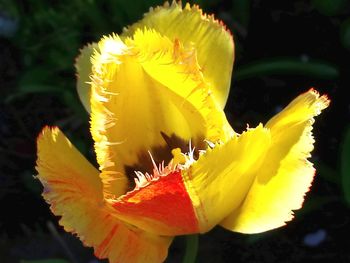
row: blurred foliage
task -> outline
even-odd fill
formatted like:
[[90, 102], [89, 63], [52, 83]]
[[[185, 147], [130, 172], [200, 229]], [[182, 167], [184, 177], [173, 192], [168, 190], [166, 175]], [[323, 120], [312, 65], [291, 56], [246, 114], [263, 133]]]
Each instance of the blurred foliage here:
[[246, 28], [248, 27], [250, 17], [251, 1], [252, 0], [232, 0], [232, 17], [239, 23]]
[[342, 182], [343, 190], [345, 199], [349, 206], [350, 206], [350, 126], [346, 129], [345, 133], [344, 138], [341, 144], [342, 148], [341, 149], [341, 167], [340, 167]]
[[[43, 125], [55, 123], [61, 127], [85, 156], [94, 160], [88, 133], [88, 117], [76, 94], [74, 62], [80, 48], [89, 43], [97, 41], [103, 35], [113, 32], [119, 33], [126, 26], [138, 20], [150, 7], [163, 4], [163, 0], [76, 0], [48, 1], [44, 0], [26, 1], [1, 0], [0, 5], [0, 100], [0, 152], [3, 156], [0, 161], [2, 167], [0, 201], [7, 205], [0, 226], [4, 233], [0, 232], [0, 262], [11, 263], [9, 257], [24, 259], [20, 263], [66, 263], [62, 258], [68, 258], [61, 247], [69, 246], [76, 256], [85, 253], [77, 248], [80, 244], [77, 240], [63, 239], [51, 225], [28, 232], [25, 225], [31, 220], [38, 224], [55, 221], [40, 196], [41, 188], [33, 178], [35, 157], [35, 137]], [[273, 4], [260, 0], [198, 0], [189, 2], [198, 4], [207, 12], [216, 14], [233, 32], [236, 48], [236, 60], [233, 79], [234, 106], [229, 105], [228, 116], [234, 111], [234, 125], [245, 128], [248, 121], [267, 119], [267, 115], [276, 112], [285, 93], [294, 95], [300, 92], [289, 86], [303, 84], [302, 88], [319, 83], [325, 83], [330, 86], [327, 92], [336, 97], [332, 90], [339, 90], [338, 86], [350, 83], [344, 76], [349, 75], [349, 67], [344, 67], [341, 60], [345, 54], [334, 58], [334, 49], [341, 49], [340, 43], [350, 53], [350, 4], [348, 0], [300, 0]], [[339, 140], [341, 127], [348, 125], [349, 118], [339, 118], [340, 110], [332, 115], [343, 120], [323, 120], [333, 124], [332, 135], [319, 133], [320, 138], [331, 141], [322, 150], [328, 154], [314, 160], [321, 180], [315, 183], [321, 194], [316, 193], [306, 200], [304, 208], [297, 213], [296, 222], [305, 220], [310, 213], [321, 214], [326, 217], [337, 204], [342, 202], [350, 204], [350, 128], [343, 132], [344, 140]], [[232, 241], [232, 234], [214, 230], [214, 237], [218, 232], [222, 240], [221, 249], [229, 254], [242, 253], [242, 262], [278, 262], [276, 258], [271, 259], [269, 243], [259, 241], [269, 239], [280, 245], [281, 237], [275, 231], [247, 237], [237, 235]], [[269, 20], [276, 24], [300, 19], [299, 15], [306, 19], [297, 26], [281, 30], [283, 36], [275, 36], [275, 41], [286, 36], [295, 41], [288, 54], [284, 49], [264, 53], [264, 43], [272, 44], [264, 38], [271, 28], [260, 28], [258, 22]], [[298, 34], [290, 30], [302, 31], [303, 23], [311, 17], [316, 17], [321, 24], [316, 29], [322, 37], [306, 54], [295, 44], [308, 45], [308, 41], [294, 39]], [[295, 236], [293, 223], [289, 229], [284, 230], [284, 242], [300, 242], [300, 236]], [[207, 262], [208, 248], [200, 244], [200, 262]], [[4, 218], [11, 215], [9, 202], [15, 203], [17, 218]], [[336, 216], [329, 218], [327, 229], [336, 229]], [[176, 241], [170, 254], [176, 259], [176, 253], [183, 254], [183, 247], [178, 251]], [[290, 247], [288, 253], [293, 254], [297, 261], [300, 247]], [[41, 216], [30, 213], [24, 214], [20, 211], [33, 204], [33, 210]], [[254, 110], [258, 100], [260, 109], [266, 107], [265, 115], [261, 116]], [[15, 239], [7, 237], [8, 232], [24, 235]], [[83, 257], [86, 263], [92, 257], [91, 250]], [[257, 19], [260, 11], [269, 15]], [[308, 225], [313, 228], [316, 220], [309, 220]], [[214, 258], [221, 253], [210, 253], [210, 257]], [[331, 160], [339, 160], [339, 166], [333, 164]], [[339, 106], [333, 102], [330, 111]], [[53, 258], [49, 260], [33, 260], [37, 258]], [[274, 100], [268, 92], [279, 98]], [[345, 108], [341, 112], [348, 110], [348, 100]], [[349, 212], [340, 206], [344, 214]], [[262, 30], [261, 35], [257, 34], [256, 30]], [[200, 242], [204, 242], [206, 237], [201, 237]], [[337, 35], [326, 35], [334, 31]], [[251, 96], [250, 103], [245, 95]], [[262, 91], [264, 83], [268, 88]], [[345, 222], [349, 217], [343, 216]], [[334, 152], [340, 152], [338, 157]], [[291, 235], [295, 240], [290, 241]], [[253, 246], [256, 250], [250, 251]]]
[[[13, 20], [18, 22], [18, 30], [12, 40], [18, 47], [22, 56], [21, 60], [22, 72], [17, 81], [17, 88], [16, 92], [11, 91], [6, 98], [7, 103], [29, 93], [49, 93], [54, 94], [77, 114], [86, 118], [85, 113], [77, 99], [74, 83], [74, 61], [82, 45], [98, 40], [102, 35], [114, 32], [121, 32], [122, 28], [141, 18], [142, 14], [152, 6], [161, 5], [164, 1], [156, 0], [143, 1], [141, 0], [133, 1], [131, 6], [130, 1], [120, 0], [106, 0], [102, 1], [92, 0], [85, 1], [81, 0], [71, 1], [66, 0], [55, 3], [43, 0], [38, 0], [30, 2], [21, 2], [6, 0], [0, 6], [7, 16], [11, 16]], [[334, 78], [338, 75], [337, 69], [323, 62], [314, 62], [298, 63], [297, 59], [277, 59], [273, 61], [260, 61], [250, 63], [237, 72], [237, 79], [242, 78], [273, 74], [305, 74], [313, 77]], [[246, 31], [249, 24], [251, 4], [251, 0], [232, 0], [230, 7], [232, 11], [226, 13], [233, 16], [233, 22], [241, 33]], [[317, 10], [334, 15], [344, 7], [346, 0], [331, 1], [327, 0], [314, 0], [313, 4]], [[194, 2], [200, 5], [205, 10], [217, 5], [222, 4], [221, 1], [207, 1], [199, 0]], [[349, 26], [345, 23], [341, 38], [344, 45], [348, 45]]]
[[20, 96], [24, 96], [29, 93], [35, 93], [42, 92], [56, 94], [56, 96], [76, 113], [82, 116], [85, 114], [76, 95], [75, 85], [74, 61], [81, 47], [85, 44], [99, 39], [102, 35], [121, 31], [123, 27], [141, 18], [142, 14], [147, 11], [150, 6], [159, 5], [163, 1], [133, 1], [131, 9], [129, 1], [97, 1], [93, 0], [85, 1], [61, 1], [54, 3], [44, 0], [16, 2], [10, 0], [1, 4], [1, 9], [18, 22], [18, 30], [12, 39], [19, 49], [21, 55], [22, 71], [17, 83], [17, 92], [11, 92], [7, 98], [9, 102]]
[[328, 16], [334, 16], [342, 12], [347, 5], [348, 4], [348, 0], [312, 0], [312, 3], [317, 10], [321, 13]]
[[340, 30], [340, 38], [343, 45], [343, 46], [349, 50], [350, 50], [350, 18], [347, 18], [342, 24]]
[[316, 78], [327, 79], [334, 79], [340, 76], [339, 75], [338, 69], [334, 66], [324, 62], [306, 61], [296, 58], [276, 58], [274, 59], [267, 59], [260, 61], [258, 61], [242, 66], [236, 70], [235, 75], [236, 80], [240, 80], [260, 76], [264, 76], [281, 74], [294, 75], [304, 75]]

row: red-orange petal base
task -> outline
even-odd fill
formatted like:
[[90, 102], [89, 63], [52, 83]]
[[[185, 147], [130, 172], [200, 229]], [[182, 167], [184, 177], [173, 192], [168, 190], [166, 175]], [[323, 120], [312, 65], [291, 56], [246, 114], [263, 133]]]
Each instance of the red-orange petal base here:
[[165, 176], [160, 176], [159, 178], [151, 180], [150, 184], [128, 193], [120, 198], [120, 199], [112, 205], [117, 210], [119, 214], [125, 216], [125, 220], [147, 231], [163, 235], [181, 235], [195, 233], [199, 231], [198, 221], [190, 198], [183, 181], [180, 170], [175, 170]]

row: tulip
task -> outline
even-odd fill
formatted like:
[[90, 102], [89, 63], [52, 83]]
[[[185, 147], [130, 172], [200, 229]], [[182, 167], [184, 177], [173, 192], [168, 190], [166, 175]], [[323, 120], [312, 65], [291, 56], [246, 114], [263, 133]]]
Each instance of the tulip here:
[[174, 2], [151, 10], [142, 20], [130, 26], [120, 35], [113, 34], [83, 48], [77, 62], [79, 95], [91, 117], [91, 131], [98, 164], [98, 170], [84, 158], [57, 127], [45, 127], [37, 140], [38, 155], [37, 164], [38, 177], [44, 187], [43, 196], [54, 214], [61, 217], [59, 222], [65, 230], [76, 234], [86, 246], [93, 246], [96, 257], [108, 258], [111, 263], [162, 262], [166, 259], [169, 246], [175, 236], [209, 232], [217, 224], [231, 231], [246, 233], [257, 233], [267, 231], [284, 225], [293, 218], [293, 210], [299, 209], [314, 177], [315, 171], [309, 159], [314, 141], [311, 131], [315, 116], [328, 106], [329, 100], [312, 89], [298, 96], [288, 106], [266, 123], [238, 134], [230, 126], [223, 111], [230, 87], [234, 49], [232, 36], [222, 23], [203, 13], [198, 7], [187, 4], [183, 9], [180, 3]]

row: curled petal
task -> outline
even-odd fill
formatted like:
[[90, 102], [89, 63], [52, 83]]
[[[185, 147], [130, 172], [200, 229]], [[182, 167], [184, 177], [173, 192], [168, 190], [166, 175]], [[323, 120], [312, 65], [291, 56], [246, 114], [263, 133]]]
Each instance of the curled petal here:
[[[52, 128], [48, 127], [45, 127], [39, 136], [37, 142], [38, 159], [36, 168], [39, 174], [38, 177], [44, 186], [44, 196], [54, 196], [63, 200], [66, 198], [65, 193], [69, 194], [70, 197], [83, 195], [83, 193], [90, 197], [94, 197], [93, 201], [102, 202], [103, 198], [102, 191], [102, 185], [99, 178], [99, 172], [86, 160], [57, 127]], [[62, 192], [62, 196], [58, 195], [57, 191]]]
[[[184, 111], [186, 114], [187, 122], [194, 126], [201, 122], [205, 126], [202, 132], [207, 140], [215, 142], [220, 140], [225, 141], [233, 135], [233, 131], [226, 119], [224, 113], [213, 98], [212, 91], [213, 86], [205, 80], [205, 76], [198, 62], [197, 56], [198, 54], [196, 49], [192, 47], [186, 47], [178, 38], [171, 42], [167, 38], [152, 30], [141, 31], [137, 30], [134, 35], [134, 44], [140, 58], [149, 58], [147, 59], [139, 59], [139, 62], [147, 74], [160, 83], [168, 90], [178, 95], [181, 99], [178, 103], [182, 106], [186, 101], [193, 106], [197, 114], [196, 116], [190, 115]], [[164, 43], [161, 48], [158, 43]], [[194, 119], [195, 118], [201, 118], [201, 121]], [[168, 98], [172, 98], [171, 93]]]
[[213, 149], [209, 149], [195, 162], [187, 170], [183, 171], [183, 176], [186, 187], [195, 208], [196, 214], [199, 220], [200, 228], [200, 232], [204, 232], [208, 231], [230, 214], [232, 210], [237, 208], [244, 199], [264, 158], [270, 143], [270, 135], [268, 130], [260, 125], [254, 129], [249, 129], [240, 136], [235, 136], [227, 142], [221, 145], [216, 145]]
[[183, 9], [180, 3], [173, 1], [172, 5], [166, 4], [163, 6], [150, 9], [149, 13], [145, 14], [143, 19], [124, 30], [122, 37], [132, 36], [138, 29], [148, 28], [153, 29], [173, 41], [177, 39], [186, 46], [192, 45], [197, 52], [198, 61], [206, 80], [212, 84], [212, 89], [215, 98], [220, 106], [224, 107], [227, 99], [230, 86], [232, 69], [234, 57], [234, 45], [232, 35], [225, 27], [222, 22], [215, 19], [214, 16], [203, 14], [202, 10], [196, 5], [191, 7], [188, 3]]
[[144, 231], [126, 224], [118, 219], [110, 213], [103, 199], [102, 186], [96, 169], [74, 148], [66, 137], [56, 128], [45, 128], [38, 139], [38, 156], [37, 165], [38, 177], [44, 186], [44, 191], [43, 195], [45, 199], [50, 205], [52, 212], [56, 215], [61, 217], [59, 223], [63, 226], [66, 231], [72, 232], [78, 235], [85, 245], [94, 247], [95, 255], [100, 258], [108, 258], [111, 263], [123, 262], [128, 263], [159, 262], [163, 262], [167, 255], [167, 251], [172, 239], [171, 237], [161, 237]]
[[285, 109], [270, 120], [265, 127], [270, 130], [271, 136], [271, 146], [267, 153], [266, 158], [257, 172], [255, 179], [243, 203], [228, 216], [220, 225], [230, 230], [245, 233], [257, 233], [280, 227], [293, 218], [293, 210], [301, 208], [305, 194], [309, 189], [315, 173], [313, 166], [307, 159], [313, 149], [314, 140], [312, 134], [312, 125], [314, 121], [314, 116], [318, 115], [325, 108], [330, 104], [326, 96], [320, 96], [315, 90], [311, 90], [294, 99]]

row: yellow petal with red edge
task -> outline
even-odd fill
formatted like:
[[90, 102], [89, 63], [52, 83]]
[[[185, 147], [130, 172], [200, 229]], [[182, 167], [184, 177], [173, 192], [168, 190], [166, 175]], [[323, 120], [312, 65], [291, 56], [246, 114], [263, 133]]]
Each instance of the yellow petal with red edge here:
[[165, 168], [170, 171], [165, 172], [163, 171], [159, 172], [155, 170], [156, 175], [148, 176], [143, 175], [139, 180], [144, 182], [135, 189], [123, 196], [113, 203], [113, 207], [120, 217], [127, 222], [138, 227], [155, 234], [170, 236], [190, 234], [199, 232], [199, 227], [195, 212], [190, 198], [186, 190], [181, 174], [181, 170]]
[[98, 172], [72, 145], [69, 141], [58, 128], [45, 128], [38, 139], [38, 154], [37, 165], [38, 177], [44, 186], [44, 191], [43, 195], [46, 201], [51, 205], [51, 209], [55, 215], [61, 216], [60, 223], [66, 231], [72, 232], [78, 235], [85, 245], [94, 247], [95, 255], [100, 258], [109, 258], [109, 262], [114, 263], [120, 262], [127, 263], [163, 262], [167, 255], [167, 251], [171, 241], [171, 237], [161, 237], [157, 235], [151, 234], [132, 226], [126, 224], [115, 217], [107, 207], [103, 199], [102, 189], [102, 185], [98, 176]]
[[224, 228], [234, 231], [245, 233], [258, 233], [282, 226], [293, 218], [293, 210], [301, 208], [305, 194], [309, 189], [315, 173], [313, 166], [307, 159], [313, 149], [314, 140], [312, 134], [312, 125], [314, 122], [314, 116], [318, 115], [325, 108], [330, 104], [326, 96], [320, 96], [315, 90], [311, 90], [296, 98], [281, 112], [274, 117], [267, 123], [266, 128], [270, 130], [271, 134], [271, 146], [263, 163], [257, 173], [254, 182], [251, 187], [247, 196], [241, 206], [232, 212], [221, 224]]
[[117, 35], [106, 37], [98, 43], [100, 52], [95, 53], [93, 59], [92, 91], [91, 102], [92, 109], [91, 120], [91, 130], [95, 145], [98, 162], [102, 171], [102, 178], [106, 198], [114, 199], [123, 194], [129, 189], [127, 176], [131, 177], [135, 170], [151, 173], [153, 166], [148, 155], [149, 150], [157, 163], [171, 161], [171, 149], [186, 147], [190, 139], [197, 148], [203, 147], [204, 138], [214, 141], [219, 140], [225, 140], [231, 136], [233, 132], [227, 121], [223, 112], [213, 99], [198, 67], [193, 49], [185, 49], [179, 41], [173, 42], [152, 30], [138, 31], [133, 38], [127, 38], [124, 43]]
[[77, 91], [80, 99], [83, 105], [88, 112], [91, 112], [90, 101], [91, 90], [90, 83], [91, 81], [90, 76], [92, 72], [92, 70], [91, 57], [95, 49], [99, 48], [98, 47], [97, 43], [93, 43], [87, 45], [80, 50], [80, 53], [76, 60], [75, 66], [77, 73]]
[[204, 232], [208, 231], [230, 214], [232, 210], [237, 208], [244, 199], [264, 158], [270, 143], [270, 135], [268, 130], [260, 125], [254, 129], [249, 129], [241, 135], [234, 137], [226, 143], [216, 145], [213, 149], [209, 149], [195, 162], [187, 170], [183, 171], [183, 176], [186, 187], [195, 208], [196, 214], [199, 220], [200, 232]]
[[216, 99], [221, 107], [224, 107], [229, 93], [234, 55], [234, 45], [232, 35], [225, 27], [222, 22], [215, 19], [213, 15], [209, 15], [203, 14], [202, 10], [197, 5], [191, 6], [187, 3], [184, 9], [181, 4], [174, 1], [170, 6], [168, 3], [161, 7], [151, 8], [149, 13], [145, 14], [143, 19], [127, 28], [121, 37], [131, 36], [139, 29], [147, 28], [152, 29], [167, 37], [173, 42], [177, 39], [186, 46], [192, 46], [197, 51], [198, 61], [206, 80], [212, 84], [212, 90]]

